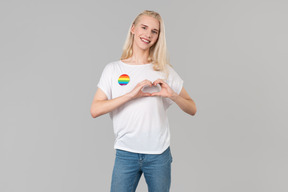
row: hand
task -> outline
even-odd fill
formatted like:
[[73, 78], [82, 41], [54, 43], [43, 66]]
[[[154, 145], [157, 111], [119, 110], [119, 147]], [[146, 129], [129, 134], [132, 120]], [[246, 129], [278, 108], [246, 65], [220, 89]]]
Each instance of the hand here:
[[160, 92], [156, 92], [151, 94], [151, 96], [159, 96], [166, 97], [171, 98], [169, 97], [176, 96], [177, 94], [177, 93], [173, 91], [170, 87], [165, 81], [161, 79], [157, 79], [157, 80], [153, 82], [153, 86], [157, 86], [158, 83], [161, 87], [161, 88]]
[[152, 86], [152, 82], [148, 80], [143, 80], [142, 82], [138, 83], [132, 91], [127, 94], [133, 99], [146, 96], [151, 96], [151, 93], [142, 92], [142, 88], [145, 86], [153, 87]]

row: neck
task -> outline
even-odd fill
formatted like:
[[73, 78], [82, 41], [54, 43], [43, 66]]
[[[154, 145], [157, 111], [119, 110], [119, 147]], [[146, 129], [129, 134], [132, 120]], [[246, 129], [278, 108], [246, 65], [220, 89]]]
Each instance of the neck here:
[[139, 48], [140, 47], [134, 46], [133, 47], [133, 54], [131, 58], [131, 62], [135, 64], [136, 65], [146, 64], [150, 62], [148, 60], [149, 54], [149, 49], [144, 50]]

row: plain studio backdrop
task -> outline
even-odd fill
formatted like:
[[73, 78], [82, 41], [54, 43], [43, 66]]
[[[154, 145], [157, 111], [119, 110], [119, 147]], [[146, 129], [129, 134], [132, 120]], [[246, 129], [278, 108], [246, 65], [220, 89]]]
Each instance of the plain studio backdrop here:
[[[114, 137], [111, 119], [108, 114], [95, 119], [90, 116], [90, 107], [102, 70], [107, 63], [120, 59], [122, 48], [130, 24], [137, 15], [145, 9], [158, 11], [163, 17], [166, 28], [167, 42], [171, 63], [184, 81], [184, 86], [198, 106], [198, 113], [193, 117], [184, 113], [174, 104], [168, 111], [171, 133], [171, 147], [173, 158], [171, 192], [288, 192], [288, 133], [287, 129], [288, 85], [287, 69], [288, 41], [288, 2], [284, 0], [246, 0], [231, 1], [227, 0], [167, 1], [135, 1], [49, 0], [38, 1], [34, 0], [0, 0], [0, 76], [1, 80], [0, 121], [0, 192], [109, 192], [115, 152], [113, 148]], [[143, 175], [138, 188], [137, 192], [148, 191]]]

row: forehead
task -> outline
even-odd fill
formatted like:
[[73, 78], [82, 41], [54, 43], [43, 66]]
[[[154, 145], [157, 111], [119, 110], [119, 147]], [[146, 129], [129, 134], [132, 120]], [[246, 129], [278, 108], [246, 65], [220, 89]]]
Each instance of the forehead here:
[[144, 15], [142, 15], [139, 19], [138, 24], [142, 25], [140, 24], [142, 24], [147, 26], [151, 28], [159, 30], [159, 21], [155, 18], [150, 16]]

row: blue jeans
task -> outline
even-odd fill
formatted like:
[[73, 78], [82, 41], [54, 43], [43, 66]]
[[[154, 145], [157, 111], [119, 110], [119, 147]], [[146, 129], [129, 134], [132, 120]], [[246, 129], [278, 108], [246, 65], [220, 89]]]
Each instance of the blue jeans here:
[[135, 192], [137, 185], [143, 172], [148, 188], [148, 192], [169, 192], [171, 181], [171, 170], [172, 156], [170, 150], [170, 146], [161, 154], [146, 154], [134, 153], [117, 149], [116, 150], [116, 155], [111, 184], [111, 192]]

